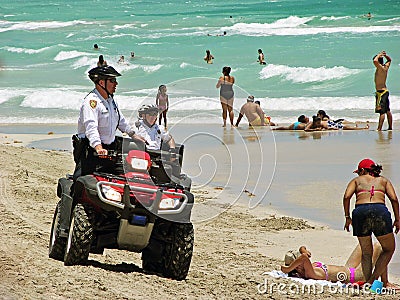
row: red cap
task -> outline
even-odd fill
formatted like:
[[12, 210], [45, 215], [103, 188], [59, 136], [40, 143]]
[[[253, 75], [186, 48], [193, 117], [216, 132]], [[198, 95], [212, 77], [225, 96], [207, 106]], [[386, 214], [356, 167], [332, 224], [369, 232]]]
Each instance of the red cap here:
[[356, 173], [362, 169], [370, 169], [371, 167], [371, 166], [375, 165], [375, 162], [370, 159], [364, 159], [360, 161], [358, 165], [358, 169], [353, 172], [354, 173]]

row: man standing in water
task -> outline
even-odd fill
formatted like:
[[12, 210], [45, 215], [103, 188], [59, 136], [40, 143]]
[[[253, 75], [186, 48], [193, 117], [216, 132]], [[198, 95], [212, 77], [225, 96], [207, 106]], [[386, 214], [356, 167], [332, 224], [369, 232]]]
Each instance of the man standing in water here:
[[[373, 57], [373, 62], [376, 68], [374, 79], [376, 91], [375, 96], [376, 101], [375, 112], [380, 114], [378, 127], [377, 130], [380, 131], [382, 130], [383, 123], [385, 119], [385, 114], [387, 115], [388, 125], [388, 130], [392, 130], [392, 115], [390, 109], [389, 96], [389, 92], [386, 86], [386, 81], [388, 73], [389, 68], [391, 63], [391, 59], [384, 50]], [[387, 60], [384, 64], [384, 57]]]

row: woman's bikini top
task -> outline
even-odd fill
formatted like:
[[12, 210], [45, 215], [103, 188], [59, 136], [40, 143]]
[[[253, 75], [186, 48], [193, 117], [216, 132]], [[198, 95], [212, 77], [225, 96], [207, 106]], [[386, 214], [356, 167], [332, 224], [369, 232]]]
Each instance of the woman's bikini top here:
[[328, 276], [328, 270], [326, 265], [321, 262], [315, 262], [312, 264], [316, 267], [320, 268], [324, 271], [326, 279], [327, 281], [329, 277]]
[[356, 193], [356, 197], [357, 196], [362, 193], [370, 193], [370, 200], [371, 200], [375, 193], [375, 192], [379, 192], [385, 194], [385, 191], [381, 190], [375, 190], [374, 186], [372, 184], [371, 189], [372, 190], [360, 190]]

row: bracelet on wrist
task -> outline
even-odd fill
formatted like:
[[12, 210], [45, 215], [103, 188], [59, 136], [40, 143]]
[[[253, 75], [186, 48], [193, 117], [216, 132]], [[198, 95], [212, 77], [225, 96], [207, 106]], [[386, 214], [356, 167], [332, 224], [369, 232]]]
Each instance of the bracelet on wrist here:
[[349, 215], [345, 215], [345, 218], [351, 218], [351, 216]]

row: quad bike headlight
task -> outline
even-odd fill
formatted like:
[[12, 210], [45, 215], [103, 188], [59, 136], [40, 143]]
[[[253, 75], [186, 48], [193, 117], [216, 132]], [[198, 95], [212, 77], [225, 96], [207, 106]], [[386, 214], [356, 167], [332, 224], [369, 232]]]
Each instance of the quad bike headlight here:
[[180, 199], [176, 198], [165, 198], [160, 200], [159, 209], [173, 209], [177, 208], [180, 204]]
[[118, 191], [111, 187], [106, 185], [102, 185], [102, 191], [106, 199], [114, 201], [118, 202], [121, 202], [122, 197], [120, 193]]
[[147, 160], [138, 158], [132, 158], [131, 160], [131, 164], [132, 168], [136, 170], [140, 170], [144, 171], [148, 169], [149, 163]]

